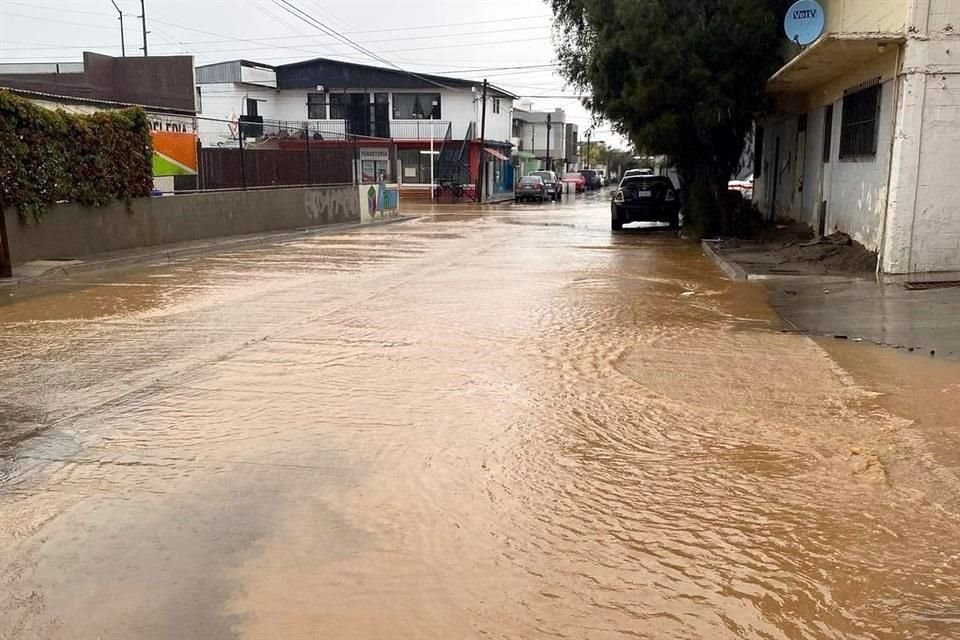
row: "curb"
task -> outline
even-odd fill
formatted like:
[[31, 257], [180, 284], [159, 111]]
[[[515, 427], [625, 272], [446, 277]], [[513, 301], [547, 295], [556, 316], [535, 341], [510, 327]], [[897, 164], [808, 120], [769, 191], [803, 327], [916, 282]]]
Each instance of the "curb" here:
[[212, 254], [221, 251], [254, 246], [262, 246], [294, 239], [342, 231], [350, 231], [416, 220], [422, 216], [414, 215], [364, 223], [352, 222], [301, 228], [291, 231], [287, 230], [239, 236], [227, 236], [220, 239], [212, 239], [176, 245], [162, 245], [151, 248], [145, 247], [142, 251], [126, 255], [109, 257], [109, 253], [104, 257], [52, 267], [39, 274], [19, 277], [15, 274], [13, 278], [0, 281], [0, 288], [13, 287], [52, 280], [61, 277], [86, 272], [106, 270], [136, 265], [153, 265], [171, 262], [178, 259]]
[[749, 277], [746, 271], [739, 265], [722, 257], [712, 244], [716, 241], [702, 240], [701, 245], [704, 252], [729, 279], [737, 281], [747, 281]]

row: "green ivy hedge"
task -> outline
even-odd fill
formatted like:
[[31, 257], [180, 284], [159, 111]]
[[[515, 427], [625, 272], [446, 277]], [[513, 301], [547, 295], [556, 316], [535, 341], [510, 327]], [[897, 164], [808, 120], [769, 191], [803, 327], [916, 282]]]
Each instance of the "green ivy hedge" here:
[[48, 206], [60, 201], [72, 201], [91, 206], [102, 206], [112, 201], [148, 196], [152, 188], [152, 146], [148, 118], [141, 109], [135, 108], [79, 115], [45, 109], [6, 91], [0, 91], [0, 187], [3, 203], [17, 207], [22, 220], [39, 220]]

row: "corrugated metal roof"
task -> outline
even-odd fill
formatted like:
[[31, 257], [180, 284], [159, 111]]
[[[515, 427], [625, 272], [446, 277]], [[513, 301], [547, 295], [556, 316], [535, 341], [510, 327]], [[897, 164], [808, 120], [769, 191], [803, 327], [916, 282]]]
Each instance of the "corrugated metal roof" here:
[[238, 83], [241, 81], [241, 71], [242, 61], [238, 60], [223, 62], [200, 66], [196, 68], [196, 83], [203, 84]]

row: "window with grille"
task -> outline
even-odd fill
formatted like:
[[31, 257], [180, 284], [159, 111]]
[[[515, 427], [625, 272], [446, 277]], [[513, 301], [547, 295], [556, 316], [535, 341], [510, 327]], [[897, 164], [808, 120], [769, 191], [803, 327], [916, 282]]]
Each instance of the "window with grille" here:
[[839, 158], [843, 160], [872, 159], [876, 156], [878, 145], [877, 139], [882, 89], [879, 77], [868, 85], [849, 90], [845, 93], [843, 101]]
[[310, 120], [322, 120], [327, 118], [326, 107], [326, 94], [319, 92], [311, 92], [307, 94], [307, 118]]
[[394, 120], [409, 119], [427, 119], [431, 118], [439, 120], [441, 116], [441, 95], [437, 93], [393, 93], [393, 116]]
[[493, 113], [496, 114], [500, 114], [501, 112], [501, 100], [498, 98], [494, 98], [493, 101]]

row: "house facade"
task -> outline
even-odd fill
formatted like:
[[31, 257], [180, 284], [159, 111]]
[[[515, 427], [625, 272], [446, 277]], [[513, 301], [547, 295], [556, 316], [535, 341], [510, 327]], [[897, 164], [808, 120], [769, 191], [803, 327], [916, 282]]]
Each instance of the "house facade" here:
[[[487, 164], [485, 193], [496, 194], [506, 180], [512, 147], [510, 142], [514, 95], [496, 87], [488, 85], [484, 128], [483, 82], [421, 74], [319, 58], [280, 66], [264, 65], [242, 59], [197, 67], [196, 77], [200, 108], [199, 131], [202, 144], [223, 146], [238, 145], [238, 130], [276, 127], [279, 132], [311, 131], [310, 145], [336, 144], [345, 140], [359, 141], [371, 149], [369, 157], [358, 159], [361, 173], [385, 174], [408, 192], [419, 189], [429, 192], [431, 183], [477, 184], [481, 157]], [[386, 140], [396, 147], [396, 159], [372, 152]]]
[[786, 64], [768, 81], [768, 92], [775, 98], [776, 111], [759, 123], [755, 139], [754, 200], [768, 217], [783, 216], [805, 221], [821, 234], [842, 230], [879, 256], [879, 266], [885, 274], [960, 273], [960, 185], [957, 169], [960, 164], [960, 3], [955, 0], [821, 0], [826, 25], [823, 35], [804, 50], [791, 45]]
[[518, 105], [514, 111], [514, 142], [517, 149], [517, 154], [522, 160], [523, 174], [533, 170], [548, 169], [561, 173], [578, 169], [579, 159], [577, 153], [577, 125], [567, 122], [565, 110], [558, 108], [552, 111], [536, 111], [528, 103]]

